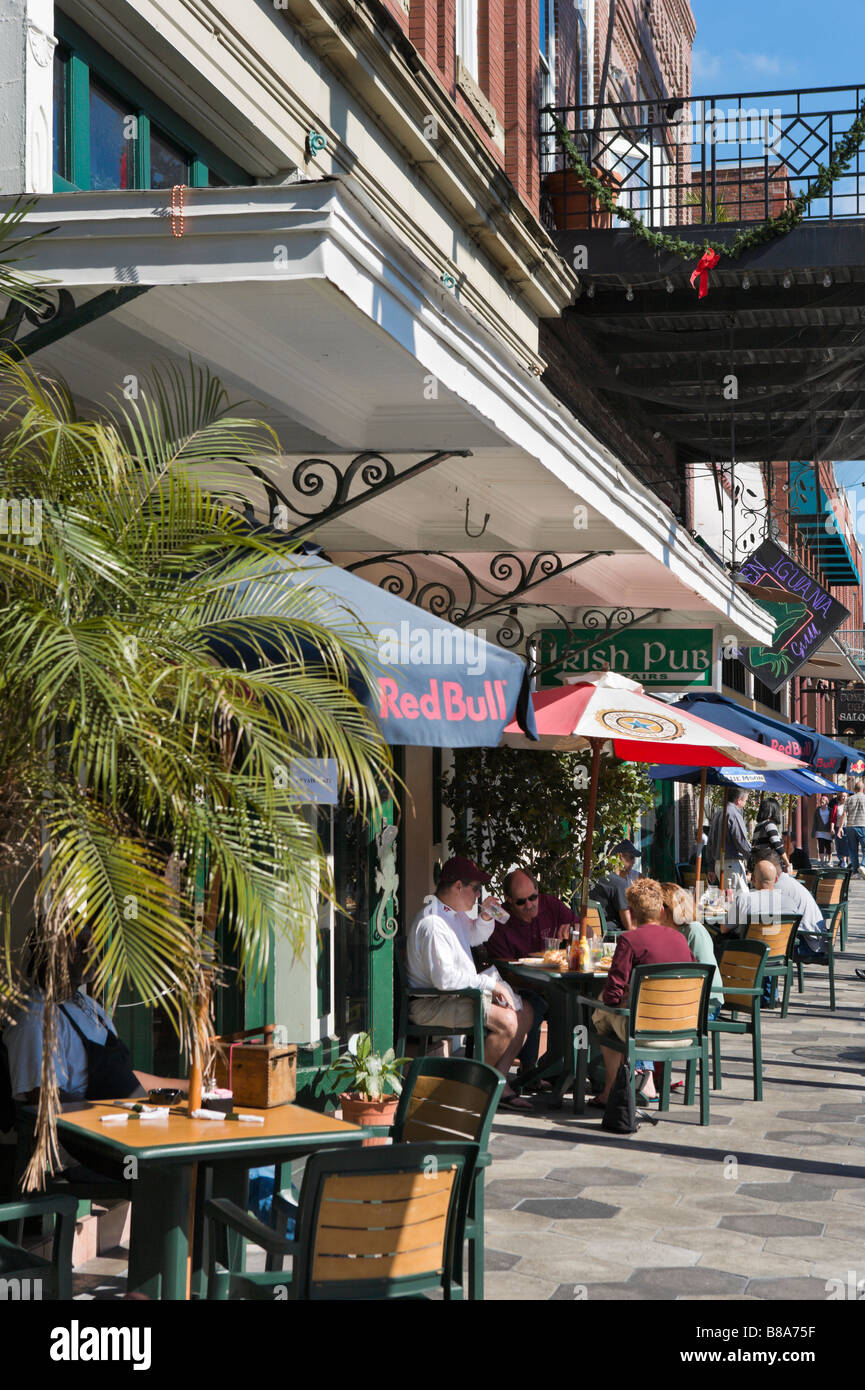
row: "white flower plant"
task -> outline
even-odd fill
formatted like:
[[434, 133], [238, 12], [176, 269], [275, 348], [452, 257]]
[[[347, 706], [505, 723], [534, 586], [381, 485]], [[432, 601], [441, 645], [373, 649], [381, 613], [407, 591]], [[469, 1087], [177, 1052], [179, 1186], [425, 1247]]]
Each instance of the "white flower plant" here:
[[347, 1050], [333, 1065], [331, 1073], [333, 1078], [343, 1084], [349, 1093], [373, 1101], [379, 1101], [389, 1093], [400, 1095], [402, 1091], [401, 1069], [411, 1060], [407, 1057], [396, 1057], [394, 1049], [389, 1047], [383, 1055], [372, 1051], [372, 1041], [368, 1032], [354, 1034], [348, 1041]]

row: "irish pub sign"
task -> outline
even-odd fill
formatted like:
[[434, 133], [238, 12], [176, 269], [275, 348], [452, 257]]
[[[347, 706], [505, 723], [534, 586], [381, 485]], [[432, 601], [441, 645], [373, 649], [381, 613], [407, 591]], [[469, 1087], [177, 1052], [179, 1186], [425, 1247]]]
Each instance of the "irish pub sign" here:
[[570, 635], [563, 629], [547, 629], [541, 636], [538, 666], [548, 668], [539, 676], [542, 688], [564, 684], [570, 677], [593, 676], [607, 669], [620, 673], [638, 682], [648, 689], [712, 689], [713, 629], [671, 629], [647, 628], [624, 631], [593, 640], [591, 632], [576, 630]]

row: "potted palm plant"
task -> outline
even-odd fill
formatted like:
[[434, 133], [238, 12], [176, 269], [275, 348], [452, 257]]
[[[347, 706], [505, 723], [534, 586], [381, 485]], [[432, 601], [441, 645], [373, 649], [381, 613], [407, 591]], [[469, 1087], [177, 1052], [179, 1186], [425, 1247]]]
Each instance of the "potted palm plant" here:
[[[333, 1079], [346, 1085], [346, 1089], [338, 1096], [345, 1121], [361, 1125], [391, 1126], [402, 1089], [401, 1070], [410, 1059], [406, 1057], [397, 1058], [393, 1049], [389, 1048], [383, 1055], [372, 1050], [372, 1041], [368, 1033], [364, 1032], [352, 1036], [349, 1040], [346, 1052], [334, 1063], [331, 1074]], [[384, 1137], [363, 1141], [367, 1145], [384, 1144]]]

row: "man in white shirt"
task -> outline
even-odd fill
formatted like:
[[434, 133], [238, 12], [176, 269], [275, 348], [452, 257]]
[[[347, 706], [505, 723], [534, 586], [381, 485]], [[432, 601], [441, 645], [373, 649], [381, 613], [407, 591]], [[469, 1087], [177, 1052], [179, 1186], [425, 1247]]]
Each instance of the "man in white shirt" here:
[[774, 866], [777, 876], [774, 887], [776, 892], [784, 899], [786, 910], [801, 914], [801, 921], [796, 941], [809, 938], [809, 943], [818, 951], [826, 932], [825, 919], [815, 899], [802, 882], [784, 871], [781, 859], [777, 852], [765, 847], [755, 852], [754, 864], [764, 861]]
[[[507, 1077], [511, 1066], [521, 1050], [533, 1022], [533, 1010], [516, 995], [492, 967], [478, 974], [470, 948], [482, 944], [491, 935], [495, 925], [492, 910], [500, 906], [494, 898], [486, 898], [478, 912], [478, 897], [491, 879], [475, 864], [465, 857], [454, 857], [443, 866], [434, 896], [428, 899], [408, 930], [407, 969], [409, 988], [446, 990], [477, 989], [484, 990], [485, 1060]], [[468, 999], [413, 999], [409, 1015], [414, 1022], [451, 1026], [458, 1032], [472, 1022], [472, 1006]], [[530, 1111], [531, 1105], [506, 1085], [502, 1103], [514, 1109]]]

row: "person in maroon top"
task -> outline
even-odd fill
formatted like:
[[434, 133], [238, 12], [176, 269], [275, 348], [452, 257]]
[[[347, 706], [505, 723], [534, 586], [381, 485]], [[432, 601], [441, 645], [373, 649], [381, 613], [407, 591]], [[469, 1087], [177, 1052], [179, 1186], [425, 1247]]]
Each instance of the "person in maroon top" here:
[[[627, 889], [628, 904], [635, 927], [619, 937], [602, 998], [605, 1003], [618, 1007], [625, 1007], [629, 1001], [631, 976], [635, 966], [646, 964], [693, 963], [695, 959], [682, 933], [662, 923], [664, 904], [661, 884], [645, 877]], [[605, 1108], [611, 1088], [623, 1059], [623, 1054], [600, 1044], [605, 1067], [605, 1089], [589, 1104]], [[628, 1020], [623, 1017], [613, 1017], [595, 1009], [592, 1018], [593, 1026], [599, 1035], [613, 1033], [624, 1041], [628, 1034]]]
[[553, 937], [560, 939], [566, 938], [577, 918], [570, 908], [556, 896], [540, 892], [537, 882], [527, 870], [517, 867], [505, 877], [503, 885], [504, 904], [510, 915], [506, 922], [498, 923], [486, 944], [490, 960], [514, 960], [544, 949], [544, 939]]

